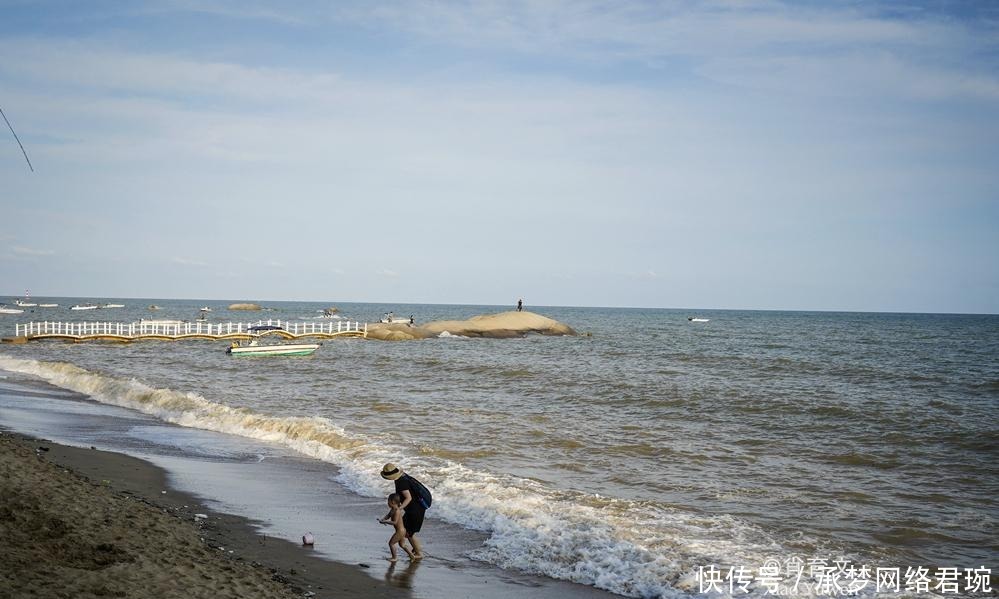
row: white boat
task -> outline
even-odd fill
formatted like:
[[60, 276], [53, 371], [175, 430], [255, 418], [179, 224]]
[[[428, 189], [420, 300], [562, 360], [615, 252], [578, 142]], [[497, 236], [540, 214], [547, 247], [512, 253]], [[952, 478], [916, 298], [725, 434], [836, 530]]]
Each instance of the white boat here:
[[19, 314], [24, 312], [24, 310], [17, 308], [11, 308], [4, 305], [0, 305], [0, 314]]
[[242, 346], [235, 342], [231, 347], [227, 348], [226, 353], [235, 356], [300, 356], [309, 355], [315, 352], [322, 345], [317, 343], [307, 344], [286, 344], [260, 345], [254, 340], [248, 345]]
[[106, 304], [100, 304], [98, 307], [102, 309], [119, 308], [121, 308], [126, 307], [122, 304], [110, 303]]
[[93, 310], [99, 307], [95, 304], [78, 304], [71, 307], [70, 310]]
[[415, 324], [415, 320], [413, 316], [406, 318], [400, 317], [396, 317], [393, 312], [389, 312], [382, 316], [379, 322], [387, 324], [402, 324], [411, 325]]
[[200, 308], [199, 312], [212, 312], [212, 308], [207, 306]]
[[58, 307], [58, 304], [54, 303], [41, 303], [43, 304], [38, 304], [38, 307], [43, 308], [51, 308]]
[[15, 299], [14, 301], [15, 305], [23, 308], [26, 307], [36, 307], [38, 303], [31, 302], [30, 297], [30, 293], [26, 289], [24, 299]]
[[708, 322], [711, 320], [710, 319], [694, 317], [688, 317], [688, 321], [693, 322]]

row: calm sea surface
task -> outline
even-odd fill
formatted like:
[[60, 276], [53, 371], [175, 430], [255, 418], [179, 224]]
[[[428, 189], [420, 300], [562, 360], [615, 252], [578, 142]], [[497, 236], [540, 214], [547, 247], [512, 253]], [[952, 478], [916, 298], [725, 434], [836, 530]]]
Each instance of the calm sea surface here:
[[[999, 566], [999, 316], [563, 308], [533, 308], [592, 336], [503, 340], [445, 338], [406, 342], [331, 339], [312, 357], [257, 359], [227, 357], [224, 342], [149, 342], [124, 345], [50, 342], [0, 346], [0, 369], [37, 375], [51, 382], [182, 424], [279, 442], [340, 467], [339, 480], [359, 494], [378, 495], [384, 488], [377, 474], [383, 462], [398, 462], [435, 490], [435, 516], [490, 535], [474, 557], [498, 565], [591, 584], [622, 594], [652, 596], [690, 588], [692, 572], [710, 564], [758, 568], [767, 558], [848, 559], [859, 565], [993, 567]], [[62, 307], [0, 318], [0, 334], [13, 335], [13, 323], [31, 320], [110, 320], [127, 323], [143, 318], [195, 318], [198, 306], [212, 305], [211, 322], [274, 319], [312, 320], [326, 304], [278, 302], [261, 313], [229, 313], [223, 301], [121, 300], [127, 308], [86, 313], [66, 310], [74, 300], [58, 299]], [[341, 304], [343, 317], [374, 322], [387, 310], [422, 321], [463, 318], [506, 308], [471, 306]], [[710, 322], [689, 323], [687, 315], [708, 318]]]

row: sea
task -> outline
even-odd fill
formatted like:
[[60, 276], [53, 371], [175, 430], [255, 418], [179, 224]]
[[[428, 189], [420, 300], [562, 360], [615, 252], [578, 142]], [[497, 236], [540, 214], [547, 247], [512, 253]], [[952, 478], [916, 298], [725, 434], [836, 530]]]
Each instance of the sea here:
[[[768, 596], [996, 596], [999, 537], [999, 315], [984, 315], [533, 307], [529, 310], [569, 324], [578, 336], [489, 339], [447, 335], [422, 341], [327, 340], [312, 357], [229, 357], [224, 341], [105, 343], [34, 342], [0, 346], [0, 384], [50, 384], [97, 403], [117, 407], [178, 430], [219, 432], [208, 446], [222, 456], [245, 442], [262, 444], [257, 460], [288, 453], [312, 464], [348, 497], [380, 507], [391, 486], [378, 476], [383, 463], [396, 463], [430, 487], [435, 497], [424, 536], [432, 555], [435, 526], [466, 536], [459, 559], [488, 568], [573, 583], [625, 597]], [[96, 320], [127, 323], [149, 318], [194, 320], [205, 305], [211, 322], [316, 321], [329, 303], [262, 301], [263, 312], [229, 312], [228, 301], [100, 298], [126, 307], [78, 313], [65, 308], [87, 298], [53, 298], [61, 307], [0, 316], [0, 335], [13, 336], [15, 322]], [[508, 310], [509, 306], [339, 303], [340, 318], [375, 323], [386, 311], [423, 321], [459, 319]], [[143, 437], [144, 423], [115, 433]]]

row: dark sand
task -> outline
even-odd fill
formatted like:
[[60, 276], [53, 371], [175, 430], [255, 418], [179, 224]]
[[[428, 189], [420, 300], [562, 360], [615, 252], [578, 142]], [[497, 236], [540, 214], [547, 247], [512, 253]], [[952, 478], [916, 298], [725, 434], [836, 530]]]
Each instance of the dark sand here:
[[[194, 497], [168, 489], [163, 471], [145, 461], [120, 454], [63, 446], [0, 430], [0, 599], [121, 597], [136, 598], [190, 598], [381, 597], [406, 598], [407, 591], [372, 578], [359, 568], [322, 560], [303, 547], [256, 533], [251, 522], [243, 518], [209, 511]], [[196, 520], [195, 513], [209, 516]]]

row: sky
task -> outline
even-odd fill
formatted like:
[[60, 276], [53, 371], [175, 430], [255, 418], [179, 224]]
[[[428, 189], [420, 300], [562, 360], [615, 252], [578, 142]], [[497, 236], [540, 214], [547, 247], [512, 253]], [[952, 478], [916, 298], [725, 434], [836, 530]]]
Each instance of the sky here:
[[122, 297], [512, 305], [519, 297], [531, 305], [999, 313], [999, 4], [984, 2], [794, 2], [760, 1], [596, 2], [585, 0], [342, 2], [0, 0], [0, 103], [36, 169], [32, 173], [9, 130], [0, 130], [0, 296]]

